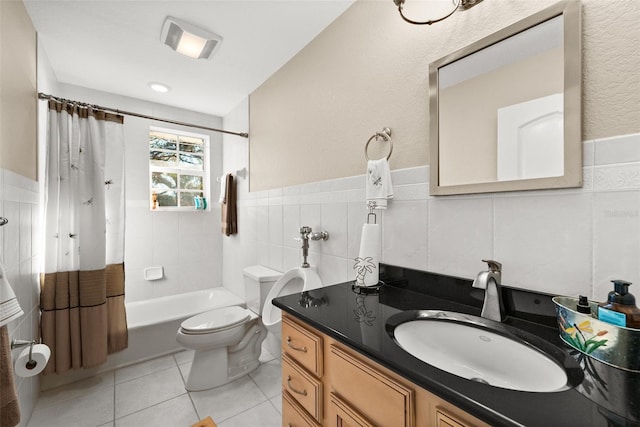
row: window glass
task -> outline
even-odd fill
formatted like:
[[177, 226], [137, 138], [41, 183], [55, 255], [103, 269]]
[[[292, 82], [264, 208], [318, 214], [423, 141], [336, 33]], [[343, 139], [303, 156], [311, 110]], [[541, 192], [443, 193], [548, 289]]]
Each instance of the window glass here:
[[150, 197], [152, 209], [163, 208], [194, 208], [194, 206], [203, 205], [195, 202], [194, 198], [207, 198], [208, 194], [207, 167], [208, 137], [204, 135], [189, 134], [182, 132], [156, 128], [151, 128], [149, 134]]

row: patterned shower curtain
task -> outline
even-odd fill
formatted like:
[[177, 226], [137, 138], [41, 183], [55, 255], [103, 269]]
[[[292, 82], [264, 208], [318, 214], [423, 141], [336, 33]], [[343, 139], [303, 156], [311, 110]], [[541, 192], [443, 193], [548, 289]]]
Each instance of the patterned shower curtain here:
[[49, 100], [49, 110], [45, 188], [45, 268], [40, 278], [41, 338], [53, 351], [44, 373], [63, 373], [71, 369], [96, 366], [106, 362], [108, 354], [125, 349], [128, 343], [124, 296], [124, 154], [123, 117], [81, 105]]

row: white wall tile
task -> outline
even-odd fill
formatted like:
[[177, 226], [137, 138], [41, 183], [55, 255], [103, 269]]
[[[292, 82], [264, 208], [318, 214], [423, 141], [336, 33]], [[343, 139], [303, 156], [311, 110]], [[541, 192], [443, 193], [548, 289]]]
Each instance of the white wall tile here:
[[269, 210], [268, 206], [258, 206], [256, 209], [257, 220], [256, 237], [257, 241], [264, 243], [268, 243], [269, 239]]
[[612, 288], [610, 281], [614, 279], [623, 279], [635, 283], [640, 283], [640, 237], [640, 191], [630, 192], [594, 193], [594, 236], [593, 240], [594, 254], [593, 264], [594, 268], [594, 284], [593, 295], [587, 295], [595, 300], [604, 301], [608, 293]]
[[283, 245], [283, 205], [275, 205], [273, 206], [269, 206], [268, 223], [268, 240], [269, 244], [274, 245]]
[[[348, 227], [347, 258], [352, 260], [359, 256], [360, 244], [363, 224], [367, 223], [368, 219], [368, 211], [364, 203], [360, 202], [353, 202], [348, 204]], [[381, 215], [376, 214], [376, 222], [381, 224], [382, 217]], [[375, 217], [371, 217], [372, 223]]]
[[20, 207], [18, 202], [6, 200], [4, 202], [4, 216], [8, 219], [8, 223], [2, 227], [4, 232], [4, 245], [3, 249], [4, 265], [7, 272], [12, 271], [17, 271], [19, 267], [20, 255]]
[[268, 245], [268, 263], [266, 266], [277, 271], [283, 271], [284, 267], [283, 266], [283, 253], [284, 247], [281, 245]]
[[594, 161], [595, 165], [599, 165], [634, 162], [640, 162], [640, 134], [630, 134], [597, 140], [595, 146], [595, 157]]
[[429, 271], [463, 277], [472, 278], [487, 266], [480, 260], [493, 258], [493, 198], [480, 198], [448, 199], [434, 198], [429, 201], [429, 220], [428, 249]]
[[324, 254], [321, 257], [321, 262], [318, 266], [318, 270], [317, 271], [322, 281], [324, 286], [340, 283], [344, 282], [348, 280], [348, 269], [351, 268], [347, 259]]
[[293, 268], [300, 267], [302, 263], [302, 256], [301, 249], [299, 248], [284, 247], [283, 256], [283, 273]]
[[179, 264], [179, 277], [180, 293], [195, 291], [212, 287], [208, 281], [204, 280], [202, 266], [202, 262], [194, 262], [188, 263], [184, 262]]
[[301, 246], [301, 242], [295, 239], [300, 237], [300, 234], [299, 230], [301, 225], [300, 218], [300, 207], [297, 205], [287, 205], [283, 206], [283, 245], [290, 248], [297, 248]]
[[257, 263], [261, 265], [268, 266], [269, 264], [269, 247], [268, 243], [265, 243], [257, 241], [255, 243], [257, 251]]
[[[7, 324], [10, 339], [39, 339], [39, 282], [38, 277], [40, 257], [36, 255], [41, 252], [39, 246], [41, 232], [38, 222], [39, 201], [38, 182], [4, 169], [0, 169], [0, 216], [6, 217], [10, 222], [0, 228], [0, 259], [7, 274], [7, 278], [13, 289], [24, 312], [23, 316]], [[39, 395], [40, 383], [38, 377], [25, 378], [15, 377], [22, 417], [19, 427], [26, 426]], [[12, 351], [12, 357], [17, 357], [21, 349]]]
[[300, 206], [300, 226], [307, 226], [311, 227], [313, 231], [320, 231], [321, 225], [321, 204], [304, 204]]
[[397, 170], [393, 170], [391, 173], [392, 177], [392, 185], [394, 186], [410, 184], [428, 183], [428, 176], [429, 170], [428, 166], [419, 166], [421, 167], [416, 167]]
[[495, 198], [494, 259], [503, 264], [503, 281], [505, 285], [564, 295], [590, 294], [592, 286], [592, 194], [578, 194], [562, 196]]
[[325, 204], [321, 205], [321, 227], [313, 232], [327, 231], [329, 234], [329, 239], [325, 241], [315, 241], [316, 245], [323, 254], [327, 254], [344, 258], [348, 256], [348, 203], [335, 203], [331, 204]]
[[627, 163], [622, 165], [616, 165], [596, 166], [594, 169], [594, 191], [612, 191], [619, 190], [640, 189], [640, 163]]
[[384, 211], [382, 253], [382, 261], [390, 264], [426, 270], [428, 265], [427, 260], [427, 238], [428, 210], [426, 201], [393, 202], [393, 207]]

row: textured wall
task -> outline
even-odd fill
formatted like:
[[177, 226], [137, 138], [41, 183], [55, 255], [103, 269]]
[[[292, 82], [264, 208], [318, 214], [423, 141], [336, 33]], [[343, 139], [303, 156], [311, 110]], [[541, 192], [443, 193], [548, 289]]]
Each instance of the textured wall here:
[[[250, 100], [250, 158], [252, 191], [361, 174], [364, 168], [363, 147], [370, 135], [386, 126], [392, 128], [395, 145], [391, 165], [395, 169], [428, 164], [428, 63], [542, 9], [555, 1], [507, 0], [491, 0], [430, 27], [408, 25], [399, 18], [392, 2], [359, 0], [331, 25], [252, 94]], [[640, 128], [640, 57], [637, 53], [640, 49], [640, 2], [633, 0], [583, 0], [583, 140], [638, 132]]]
[[1, 14], [0, 37], [0, 118], [0, 167], [8, 169], [33, 180], [36, 178], [36, 33], [22, 1], [0, 1]]

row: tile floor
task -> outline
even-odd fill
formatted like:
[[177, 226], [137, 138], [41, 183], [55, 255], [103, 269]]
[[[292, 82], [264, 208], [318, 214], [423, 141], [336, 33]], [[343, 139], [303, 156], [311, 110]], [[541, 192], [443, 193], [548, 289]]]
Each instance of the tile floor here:
[[233, 382], [210, 390], [198, 392], [187, 392], [183, 386], [191, 365], [192, 353], [188, 351], [181, 352], [122, 368], [81, 381], [41, 393], [39, 400], [27, 427], [123, 427], [134, 426], [187, 427], [210, 415], [220, 427], [281, 427], [281, 363], [263, 350], [260, 367], [250, 374]]

